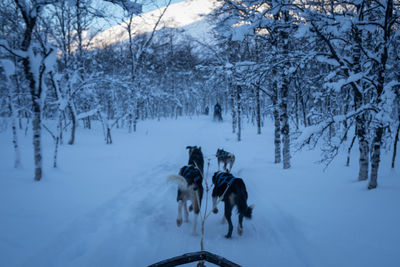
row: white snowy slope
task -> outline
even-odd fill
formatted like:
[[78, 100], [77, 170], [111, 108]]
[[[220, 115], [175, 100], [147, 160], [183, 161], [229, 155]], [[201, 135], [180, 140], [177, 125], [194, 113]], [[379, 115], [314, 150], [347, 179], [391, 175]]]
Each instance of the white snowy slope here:
[[[172, 4], [168, 8], [157, 28], [159, 30], [165, 27], [170, 28], [176, 28], [181, 30], [186, 34], [193, 38], [203, 41], [211, 38], [209, 31], [211, 27], [204, 16], [209, 14], [214, 9], [216, 4], [216, 0], [188, 0]], [[101, 48], [115, 43], [127, 41], [128, 39], [128, 34], [125, 23], [120, 24], [112, 27], [94, 36], [91, 42], [91, 48]], [[161, 8], [143, 14], [134, 18], [132, 26], [132, 31], [135, 35], [152, 31], [157, 20], [165, 8]]]
[[[145, 266], [170, 257], [200, 250], [200, 236], [191, 236], [192, 220], [178, 228], [175, 221], [177, 216], [176, 185], [167, 183], [167, 176], [178, 172], [188, 159], [187, 145], [200, 145], [207, 161], [211, 159], [207, 180], [218, 167], [214, 154], [219, 147], [235, 153], [236, 160], [231, 173], [244, 179], [249, 196], [248, 203], [255, 204], [253, 219], [244, 221], [244, 235], [237, 236], [237, 214], [233, 215], [234, 230], [232, 240], [224, 239], [228, 225], [220, 223], [224, 204], [219, 205], [220, 213], [209, 217], [205, 225], [205, 249], [244, 266], [254, 267], [271, 266], [364, 266], [380, 266], [391, 267], [400, 266], [399, 242], [400, 238], [400, 216], [398, 205], [400, 198], [399, 159], [395, 170], [390, 169], [390, 153], [384, 154], [379, 172], [379, 187], [372, 191], [366, 190], [367, 182], [357, 182], [357, 147], [353, 148], [351, 167], [344, 167], [345, 158], [338, 157], [324, 173], [323, 166], [314, 164], [319, 157], [320, 151], [304, 151], [293, 155], [291, 169], [283, 170], [281, 165], [273, 163], [273, 124], [267, 121], [261, 135], [257, 135], [255, 126], [247, 125], [243, 128], [243, 142], [237, 142], [228, 119], [225, 123], [213, 123], [211, 117], [198, 117], [139, 122], [137, 133], [128, 134], [126, 129], [113, 129], [113, 145], [104, 144], [101, 126], [96, 124], [91, 131], [78, 127], [75, 145], [61, 145], [59, 153], [59, 166], [56, 170], [51, 167], [54, 145], [51, 138], [44, 132], [44, 179], [39, 182], [33, 182], [33, 154], [31, 132], [26, 137], [23, 130], [19, 131], [23, 168], [13, 169], [12, 129], [0, 132], [0, 237], [0, 266], [80, 267]], [[212, 199], [206, 195], [203, 200], [202, 212]]]

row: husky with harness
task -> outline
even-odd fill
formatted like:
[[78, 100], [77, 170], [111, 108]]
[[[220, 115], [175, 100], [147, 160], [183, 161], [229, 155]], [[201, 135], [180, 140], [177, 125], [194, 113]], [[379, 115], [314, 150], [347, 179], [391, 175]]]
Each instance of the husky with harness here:
[[201, 147], [193, 146], [188, 146], [185, 148], [189, 150], [189, 156], [188, 165], [192, 165], [198, 168], [201, 172], [203, 175], [204, 169], [204, 158], [202, 152]]
[[[197, 147], [187, 147], [189, 150], [189, 165], [185, 166], [181, 168], [178, 175], [170, 175], [167, 180], [174, 182], [178, 184], [177, 200], [178, 204], [178, 215], [176, 221], [178, 227], [182, 225], [182, 208], [184, 206], [185, 222], [188, 222], [189, 212], [190, 211], [194, 210], [194, 217], [193, 234], [196, 234], [197, 219], [200, 212], [201, 203], [204, 189], [202, 184], [203, 178], [203, 167], [204, 161], [202, 153], [201, 148]], [[187, 201], [191, 201], [191, 205], [189, 207], [189, 211], [187, 207]]]
[[212, 194], [213, 204], [213, 212], [218, 214], [217, 203], [218, 197], [224, 201], [225, 205], [224, 215], [229, 225], [228, 233], [224, 236], [227, 238], [231, 238], [233, 229], [233, 226], [231, 218], [233, 208], [236, 204], [239, 215], [238, 235], [242, 235], [243, 231], [243, 216], [250, 219], [252, 215], [253, 205], [249, 206], [247, 204], [247, 200], [248, 196], [245, 185], [242, 179], [234, 177], [231, 173], [227, 172], [219, 172], [214, 173], [212, 180], [214, 187]]
[[221, 161], [224, 165], [223, 166], [223, 171], [228, 171], [227, 167], [228, 163], [230, 165], [229, 169], [229, 173], [230, 172], [235, 161], [235, 155], [222, 149], [217, 149], [216, 155], [218, 162], [218, 170], [220, 170], [220, 165]]

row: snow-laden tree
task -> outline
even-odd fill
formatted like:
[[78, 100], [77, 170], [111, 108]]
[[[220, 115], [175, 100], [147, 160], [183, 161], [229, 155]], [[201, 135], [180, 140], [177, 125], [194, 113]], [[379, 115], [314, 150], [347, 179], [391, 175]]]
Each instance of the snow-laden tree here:
[[320, 63], [329, 66], [330, 71], [326, 75], [325, 87], [338, 95], [350, 90], [350, 94], [348, 100], [352, 98], [352, 104], [345, 100], [343, 110], [336, 110], [334, 114], [324, 118], [309, 136], [322, 136], [321, 132], [338, 123], [343, 123], [346, 129], [330, 145], [326, 151], [330, 159], [338, 153], [339, 147], [343, 142], [351, 125], [351, 121], [355, 119], [355, 127], [360, 149], [360, 161], [359, 181], [368, 179], [369, 157], [369, 143], [371, 143], [371, 171], [369, 189], [377, 187], [377, 180], [381, 149], [385, 131], [393, 120], [393, 108], [395, 98], [393, 94], [397, 84], [397, 77], [390, 75], [390, 69], [397, 59], [393, 56], [395, 52], [396, 34], [398, 19], [398, 6], [391, 0], [387, 1], [334, 1], [326, 2], [322, 1], [306, 2], [299, 8], [299, 15], [305, 20], [301, 27], [303, 33], [310, 33], [309, 37], [314, 37], [323, 42], [321, 46], [313, 52]]
[[[290, 53], [291, 45], [290, 40], [295, 28], [295, 23], [297, 19], [293, 15], [294, 6], [292, 1], [262, 1], [253, 0], [249, 1], [239, 0], [221, 0], [221, 6], [215, 13], [218, 19], [217, 30], [220, 29], [223, 35], [230, 35], [231, 40], [242, 42], [246, 39], [263, 37], [268, 48], [272, 46], [271, 51], [275, 51], [274, 58], [268, 57], [260, 60], [256, 55], [255, 60], [260, 66], [271, 65], [272, 79], [276, 79], [276, 83], [271, 84], [276, 85], [277, 95], [276, 101], [279, 106], [279, 123], [275, 125], [280, 128], [277, 137], [282, 139], [283, 169], [290, 168], [290, 133], [288, 109], [289, 102], [290, 82], [289, 78], [293, 69], [292, 62], [293, 62], [292, 53]], [[280, 150], [280, 141], [274, 146]], [[276, 156], [276, 162], [279, 162], [279, 156]]]
[[46, 42], [41, 42], [40, 30], [37, 27], [37, 23], [40, 18], [42, 10], [45, 6], [55, 1], [32, 1], [28, 2], [15, 0], [15, 5], [22, 18], [24, 31], [19, 38], [20, 43], [18, 49], [13, 49], [5, 39], [0, 42], [0, 46], [11, 54], [17, 57], [22, 62], [25, 78], [29, 85], [31, 99], [33, 118], [32, 122], [33, 130], [34, 159], [35, 169], [34, 181], [40, 181], [42, 177], [42, 161], [41, 138], [41, 131], [42, 113], [44, 101], [46, 94], [47, 87], [45, 83], [45, 75], [52, 70], [56, 60], [56, 52], [52, 45]]

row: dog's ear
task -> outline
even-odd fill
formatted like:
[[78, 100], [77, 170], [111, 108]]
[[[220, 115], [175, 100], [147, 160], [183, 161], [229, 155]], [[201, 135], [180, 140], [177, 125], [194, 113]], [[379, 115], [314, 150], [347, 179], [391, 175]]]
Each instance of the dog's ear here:
[[216, 176], [218, 172], [215, 172], [212, 178], [212, 181], [215, 185], [216, 183]]
[[200, 145], [198, 149], [201, 151], [201, 147]]
[[187, 146], [186, 149], [192, 149], [192, 146]]

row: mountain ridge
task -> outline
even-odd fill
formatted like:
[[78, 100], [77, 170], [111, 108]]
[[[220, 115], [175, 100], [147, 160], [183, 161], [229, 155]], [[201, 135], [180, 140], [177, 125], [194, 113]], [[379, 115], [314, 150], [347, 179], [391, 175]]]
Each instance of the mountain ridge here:
[[[211, 37], [208, 31], [211, 29], [211, 25], [206, 21], [205, 16], [211, 13], [216, 7], [218, 3], [214, 0], [188, 0], [172, 4], [168, 7], [164, 15], [156, 29], [157, 32], [165, 28], [170, 28], [181, 29], [182, 33], [200, 41], [205, 41]], [[90, 41], [91, 45], [89, 47], [93, 49], [106, 47], [107, 46], [127, 41], [129, 38], [127, 27], [127, 20], [117, 25], [111, 27], [95, 35]], [[152, 31], [157, 20], [162, 13], [165, 7], [147, 12], [133, 18], [131, 29], [134, 36]]]

